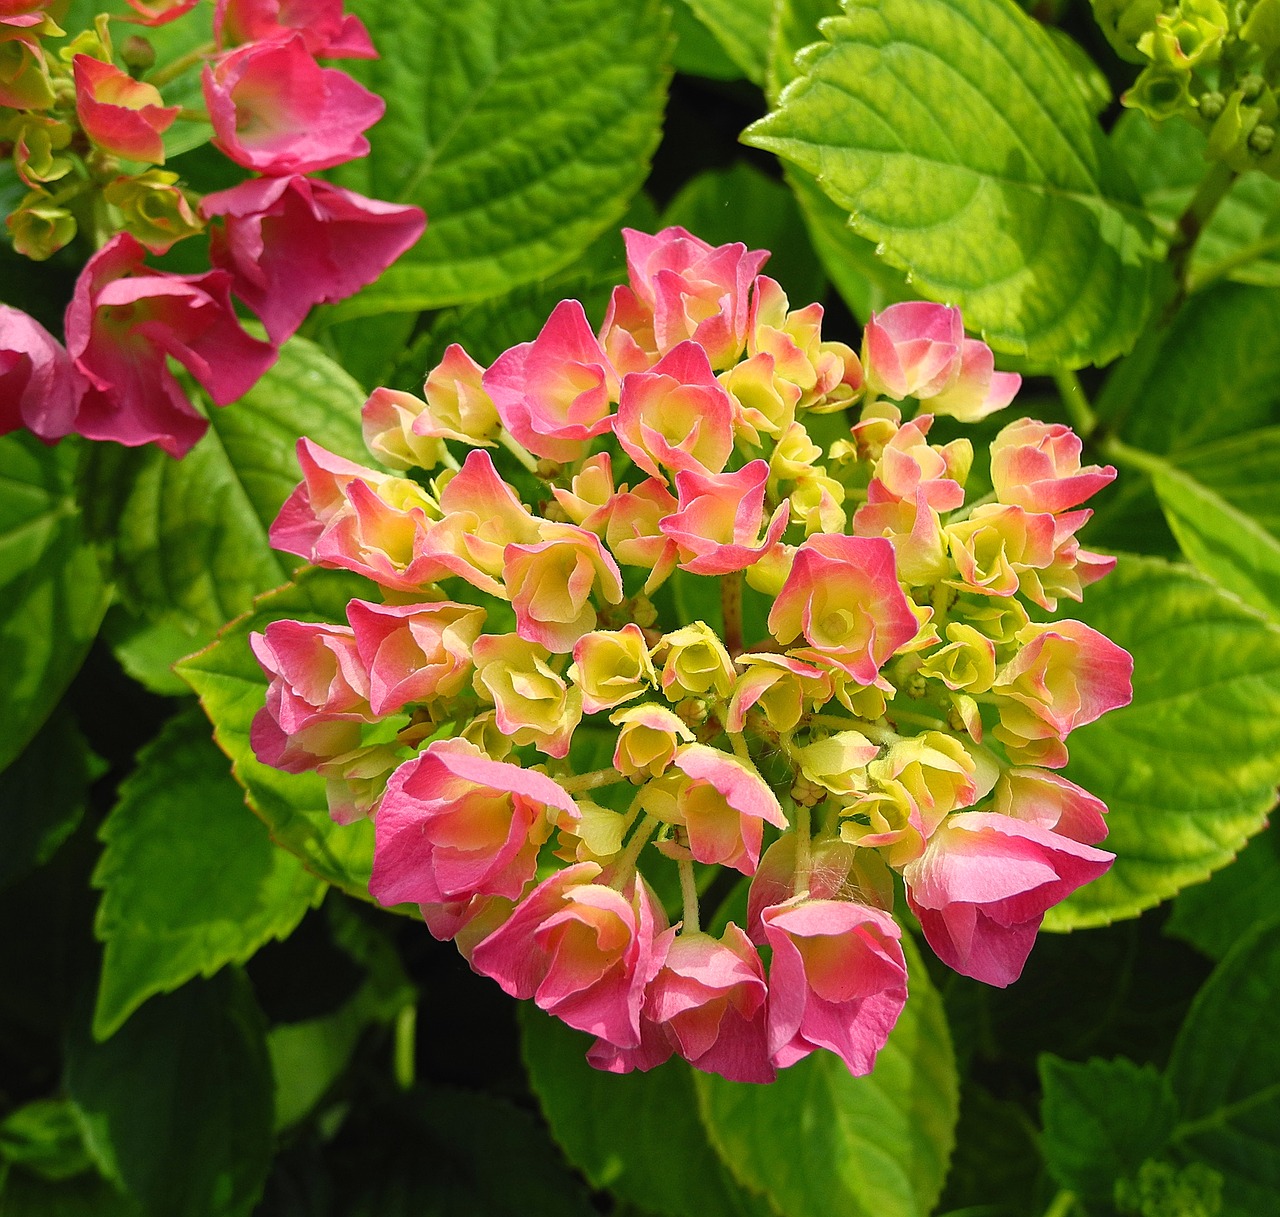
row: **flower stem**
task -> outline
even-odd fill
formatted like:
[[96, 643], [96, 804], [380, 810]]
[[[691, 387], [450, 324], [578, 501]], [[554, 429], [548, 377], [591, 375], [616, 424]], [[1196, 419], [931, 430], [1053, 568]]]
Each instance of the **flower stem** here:
[[794, 830], [796, 834], [796, 860], [793, 884], [793, 896], [799, 896], [809, 891], [812, 864], [811, 813], [809, 806], [802, 804], [797, 804]]
[[188, 70], [216, 52], [216, 44], [210, 41], [179, 57], [163, 67], [154, 70], [145, 81], [158, 89], [176, 79]]
[[396, 1084], [403, 1092], [412, 1089], [415, 1080], [416, 1068], [416, 1052], [415, 1048], [416, 1030], [416, 1007], [412, 1002], [402, 1007], [397, 1013], [394, 1031], [394, 1053], [393, 1068]]
[[742, 571], [736, 571], [722, 578], [720, 587], [725, 646], [731, 657], [736, 657], [743, 652], [742, 580]]
[[519, 462], [528, 472], [538, 475], [538, 464], [536, 458], [517, 440], [504, 429], [498, 432], [498, 440]]
[[574, 775], [556, 779], [561, 787], [568, 793], [578, 793], [617, 783], [626, 780], [624, 774], [611, 767], [588, 772], [580, 775]]
[[1082, 439], [1087, 440], [1091, 437], [1098, 425], [1098, 419], [1091, 406], [1075, 371], [1071, 370], [1063, 370], [1055, 373], [1054, 377], [1064, 407], [1074, 429]]
[[624, 885], [634, 871], [639, 854], [657, 829], [660, 823], [655, 817], [646, 814], [628, 842], [618, 861], [613, 886], [620, 887]]
[[678, 862], [683, 906], [683, 923], [682, 933], [696, 934], [700, 932], [698, 896], [692, 862], [686, 859]]
[[1057, 1193], [1043, 1217], [1068, 1217], [1076, 1206], [1076, 1196], [1072, 1191], [1064, 1189]]

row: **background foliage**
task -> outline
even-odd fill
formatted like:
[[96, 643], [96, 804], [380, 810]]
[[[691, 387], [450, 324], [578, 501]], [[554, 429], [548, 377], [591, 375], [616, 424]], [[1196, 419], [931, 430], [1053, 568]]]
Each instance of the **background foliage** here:
[[[369, 156], [332, 174], [346, 186], [428, 210], [427, 236], [372, 287], [312, 317], [269, 374], [178, 464], [157, 451], [0, 436], [0, 911], [0, 1209], [6, 1216], [311, 1217], [400, 1213], [784, 1217], [1023, 1216], [1253, 1217], [1280, 1209], [1279, 834], [1269, 823], [1280, 767], [1280, 186], [1257, 170], [1237, 173], [1197, 234], [1178, 221], [1203, 193], [1205, 135], [1183, 117], [1156, 124], [1113, 100], [1135, 77], [1076, 0], [815, 0], [354, 0], [383, 57], [352, 69], [389, 103]], [[418, 925], [366, 905], [370, 831], [330, 824], [318, 779], [263, 768], [248, 749], [248, 726], [266, 685], [245, 641], [267, 619], [325, 617], [359, 590], [355, 577], [305, 570], [268, 547], [266, 527], [297, 478], [297, 435], [358, 458], [360, 402], [379, 383], [413, 391], [450, 341], [484, 361], [534, 334], [555, 301], [576, 294], [596, 322], [623, 268], [619, 224], [681, 223], [706, 239], [765, 247], [793, 302], [825, 301], [829, 335], [853, 342], [870, 311], [914, 295], [956, 303], [1001, 359], [1030, 375], [1015, 410], [1076, 425], [1095, 458], [1123, 467], [1086, 538], [1125, 554], [1116, 573], [1091, 591], [1081, 615], [1135, 654], [1135, 702], [1074, 736], [1070, 774], [1109, 803], [1115, 868], [1057, 912], [1019, 984], [1002, 992], [915, 962], [910, 1003], [872, 1076], [852, 1080], [831, 1056], [811, 1056], [766, 1089], [696, 1076], [676, 1061], [648, 1075], [602, 1076], [583, 1063], [583, 1037], [509, 1001]], [[0, 299], [57, 324], [75, 268], [58, 256], [36, 272], [0, 243]], [[170, 164], [203, 189], [225, 185], [226, 162], [189, 138]], [[92, 4], [76, 0], [67, 27], [89, 23]], [[0, 168], [0, 200], [13, 201], [13, 174]]]

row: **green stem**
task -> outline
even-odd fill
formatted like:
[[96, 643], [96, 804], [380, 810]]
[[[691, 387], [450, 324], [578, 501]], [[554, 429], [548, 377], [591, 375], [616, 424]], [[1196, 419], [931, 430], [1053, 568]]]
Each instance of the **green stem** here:
[[414, 1086], [416, 1067], [416, 1006], [411, 1003], [402, 1007], [397, 1013], [394, 1031], [394, 1060], [393, 1067], [396, 1084], [401, 1090], [408, 1091]]
[[1215, 162], [1197, 189], [1187, 207], [1179, 218], [1171, 250], [1171, 265], [1181, 296], [1186, 292], [1185, 274], [1194, 246], [1222, 199], [1229, 191], [1237, 175], [1225, 162]]
[[188, 70], [216, 52], [217, 48], [215, 43], [211, 41], [200, 46], [172, 61], [163, 67], [155, 70], [147, 76], [145, 81], [158, 89], [176, 79]]
[[722, 578], [720, 588], [725, 644], [731, 657], [735, 657], [742, 653], [743, 649], [742, 578], [742, 571], [737, 571]]
[[1072, 1191], [1064, 1189], [1057, 1193], [1043, 1217], [1068, 1217], [1076, 1205], [1076, 1196]]
[[660, 825], [660, 821], [647, 813], [635, 831], [618, 860], [613, 886], [620, 887], [624, 885], [634, 871], [639, 854]]
[[538, 475], [538, 464], [536, 459], [530, 452], [505, 430], [501, 430], [498, 434], [498, 440], [519, 462], [528, 472]]
[[1091, 406], [1075, 371], [1063, 370], [1053, 374], [1062, 402], [1073, 428], [1083, 440], [1087, 440], [1092, 436], [1098, 425], [1098, 419]]
[[692, 861], [682, 860], [678, 863], [679, 869], [683, 909], [683, 923], [682, 934], [695, 934], [700, 932], [698, 896]]
[[1098, 447], [1103, 456], [1117, 464], [1145, 472], [1152, 475], [1168, 470], [1168, 462], [1162, 457], [1131, 446], [1114, 436], [1107, 436]]
[[182, 108], [175, 118], [179, 121], [197, 122], [207, 124], [211, 122], [207, 112], [201, 109], [187, 108]]
[[1216, 281], [1226, 277], [1238, 267], [1263, 257], [1280, 249], [1280, 233], [1251, 242], [1231, 255], [1215, 263], [1199, 274], [1190, 275], [1188, 281], [1188, 294], [1197, 292]]
[[604, 768], [583, 774], [556, 779], [561, 787], [569, 793], [579, 793], [625, 781], [625, 775], [613, 768]]
[[891, 718], [896, 722], [901, 722], [919, 726], [934, 730], [950, 731], [945, 719], [917, 713], [897, 710], [896, 708], [891, 708], [886, 711], [886, 716]]
[[809, 890], [812, 865], [811, 814], [809, 806], [797, 803], [795, 820], [796, 844], [796, 863], [793, 884], [793, 896], [800, 896]]
[[867, 720], [817, 714], [810, 717], [809, 721], [811, 725], [829, 728], [835, 730], [856, 730], [873, 742], [880, 744], [892, 744], [899, 741], [902, 737], [890, 728]]

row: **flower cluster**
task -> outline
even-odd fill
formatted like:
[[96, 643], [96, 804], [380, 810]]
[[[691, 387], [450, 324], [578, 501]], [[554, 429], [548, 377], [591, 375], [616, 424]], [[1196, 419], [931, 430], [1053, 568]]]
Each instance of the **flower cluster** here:
[[[598, 333], [575, 300], [559, 304], [536, 339], [509, 349], [486, 369], [454, 345], [427, 377], [422, 397], [380, 388], [365, 403], [364, 435], [382, 470], [351, 463], [304, 439], [298, 447], [304, 478], [273, 524], [275, 546], [323, 566], [359, 572], [383, 589], [384, 601], [352, 599], [342, 624], [277, 621], [251, 640], [270, 687], [251, 739], [264, 763], [325, 776], [335, 819], [375, 818], [372, 894], [385, 905], [416, 903], [433, 934], [456, 942], [475, 970], [596, 1038], [589, 1060], [604, 1070], [646, 1069], [674, 1055], [731, 1079], [762, 1081], [820, 1047], [837, 1053], [856, 1075], [870, 1070], [907, 998], [907, 973], [893, 902], [895, 870], [928, 942], [953, 969], [999, 986], [1017, 978], [1047, 909], [1108, 868], [1102, 803], [1060, 775], [1071, 730], [1130, 700], [1131, 657], [1082, 622], [1032, 619], [1021, 598], [1046, 611], [1107, 572], [1114, 562], [1079, 548], [1085, 502], [1115, 471], [1081, 464], [1081, 442], [1067, 427], [1024, 420], [1006, 426], [991, 445], [989, 495], [965, 497], [974, 452], [968, 439], [930, 442], [937, 416], [972, 422], [1008, 405], [1020, 378], [995, 371], [989, 347], [965, 337], [958, 309], [927, 303], [896, 304], [868, 322], [860, 352], [821, 336], [822, 307], [792, 309], [780, 285], [759, 273], [767, 255], [735, 244], [714, 249], [678, 227], [652, 235], [625, 231], [630, 283], [617, 288]], [[701, 921], [730, 871], [747, 876], [735, 920]], [[712, 591], [713, 621], [681, 619], [678, 606], [698, 589]]]
[[1270, 0], [1093, 0], [1096, 17], [1119, 55], [1144, 66], [1135, 83], [1122, 97], [1124, 105], [1141, 110], [1157, 122], [1178, 114], [1201, 128], [1209, 137], [1207, 156], [1240, 173], [1254, 168], [1280, 178], [1280, 151], [1275, 141], [1280, 83], [1280, 8]]
[[[166, 363], [175, 358], [218, 406], [234, 401], [256, 382], [314, 304], [341, 300], [372, 281], [422, 234], [426, 219], [419, 209], [366, 198], [307, 175], [368, 153], [363, 132], [381, 117], [385, 104], [342, 71], [321, 66], [318, 59], [376, 55], [363, 24], [342, 12], [342, 0], [216, 0], [213, 46], [158, 68], [151, 45], [135, 33], [115, 50], [106, 14], [54, 54], [52, 42], [65, 36], [49, 12], [53, 0], [0, 0], [0, 146], [29, 192], [5, 222], [17, 251], [35, 260], [48, 258], [79, 236], [92, 248], [65, 316], [65, 348], [26, 313], [0, 304], [0, 434], [25, 426], [48, 442], [73, 432], [132, 445], [154, 442], [176, 457], [185, 454], [208, 427]], [[200, 199], [165, 168], [164, 134], [177, 121], [211, 123], [213, 144], [238, 166], [261, 175]], [[144, 259], [208, 231], [211, 271], [184, 275], [148, 267]], [[159, 89], [203, 60], [204, 113], [166, 105]], [[128, 0], [134, 14], [116, 19], [152, 27], [185, 17], [198, 0]], [[265, 342], [245, 332], [236, 317], [232, 296], [257, 313], [267, 333]]]

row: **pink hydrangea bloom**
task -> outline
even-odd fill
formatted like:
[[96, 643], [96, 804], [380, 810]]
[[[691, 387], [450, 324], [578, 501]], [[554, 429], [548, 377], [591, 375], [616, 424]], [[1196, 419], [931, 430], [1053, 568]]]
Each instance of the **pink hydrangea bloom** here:
[[1111, 482], [1117, 474], [1113, 466], [1080, 466], [1082, 442], [1069, 427], [1023, 419], [1005, 427], [991, 443], [991, 479], [1000, 502], [1020, 506], [1028, 511], [1058, 513], [1080, 504]]
[[370, 146], [362, 133], [381, 118], [386, 104], [341, 70], [321, 68], [307, 51], [303, 37], [295, 35], [282, 42], [251, 43], [233, 51], [204, 69], [203, 87], [216, 147], [238, 164], [267, 175], [286, 175], [328, 168], [367, 154]]
[[935, 953], [952, 969], [998, 987], [1005, 987], [1019, 977], [1046, 911], [1082, 885], [1102, 875], [1110, 866], [1115, 856], [1018, 818], [993, 813], [965, 812], [949, 817], [932, 836], [923, 855], [903, 868], [908, 901]]
[[580, 814], [571, 797], [549, 777], [513, 764], [493, 760], [465, 740], [436, 741], [392, 774], [375, 816], [376, 838], [370, 892], [383, 905], [403, 903], [441, 903], [493, 895], [517, 900], [534, 874], [537, 850], [557, 821], [570, 825]]
[[894, 919], [884, 911], [848, 901], [813, 899], [803, 895], [765, 909], [761, 915], [764, 935], [774, 954], [769, 975], [768, 1046], [773, 1063], [782, 1069], [822, 1047], [836, 1053], [854, 1076], [869, 1074], [908, 997], [906, 965], [900, 944], [901, 931]]
[[867, 385], [875, 392], [900, 400], [909, 396], [929, 399], [945, 390], [959, 375], [964, 333], [960, 310], [953, 307], [923, 302], [905, 302], [890, 306], [878, 314], [872, 314], [864, 330], [862, 360]]
[[89, 438], [113, 440], [131, 446], [154, 441], [172, 455], [181, 457], [205, 433], [208, 423], [194, 408], [166, 365], [166, 356], [176, 359], [205, 388], [216, 405], [225, 405], [244, 394], [276, 360], [276, 347], [251, 337], [239, 326], [229, 296], [230, 277], [220, 270], [189, 276], [144, 269], [145, 249], [127, 233], [119, 233], [85, 264], [66, 314], [66, 345], [76, 369], [88, 383], [73, 429]]
[[474, 949], [471, 962], [475, 970], [496, 980], [509, 995], [530, 1000], [571, 1026], [595, 1035], [622, 1049], [640, 1044], [640, 1016], [646, 989], [663, 963], [658, 936], [667, 928], [665, 913], [642, 878], [636, 875], [623, 891], [594, 882], [601, 870], [595, 863], [575, 863], [547, 879], [519, 903], [509, 919]]
[[20, 310], [0, 303], [0, 435], [25, 426], [47, 442], [60, 438], [73, 430], [82, 385], [65, 350], [36, 320]]
[[167, 24], [191, 11], [199, 0], [140, 0], [126, 0], [130, 7], [134, 10], [135, 16], [123, 15], [120, 19], [148, 27], [155, 27]]
[[250, 179], [230, 189], [205, 196], [200, 207], [205, 218], [223, 217], [223, 223], [211, 230], [210, 260], [231, 274], [233, 292], [259, 315], [272, 341], [279, 344], [294, 333], [314, 304], [340, 302], [371, 282], [419, 239], [427, 221], [421, 209], [370, 199], [315, 178], [294, 174], [281, 177]]
[[342, 13], [343, 0], [217, 0], [214, 21], [214, 35], [219, 50], [243, 44], [285, 40], [296, 34], [301, 36], [306, 50], [316, 58], [376, 58], [377, 54], [366, 28], [357, 16]]

